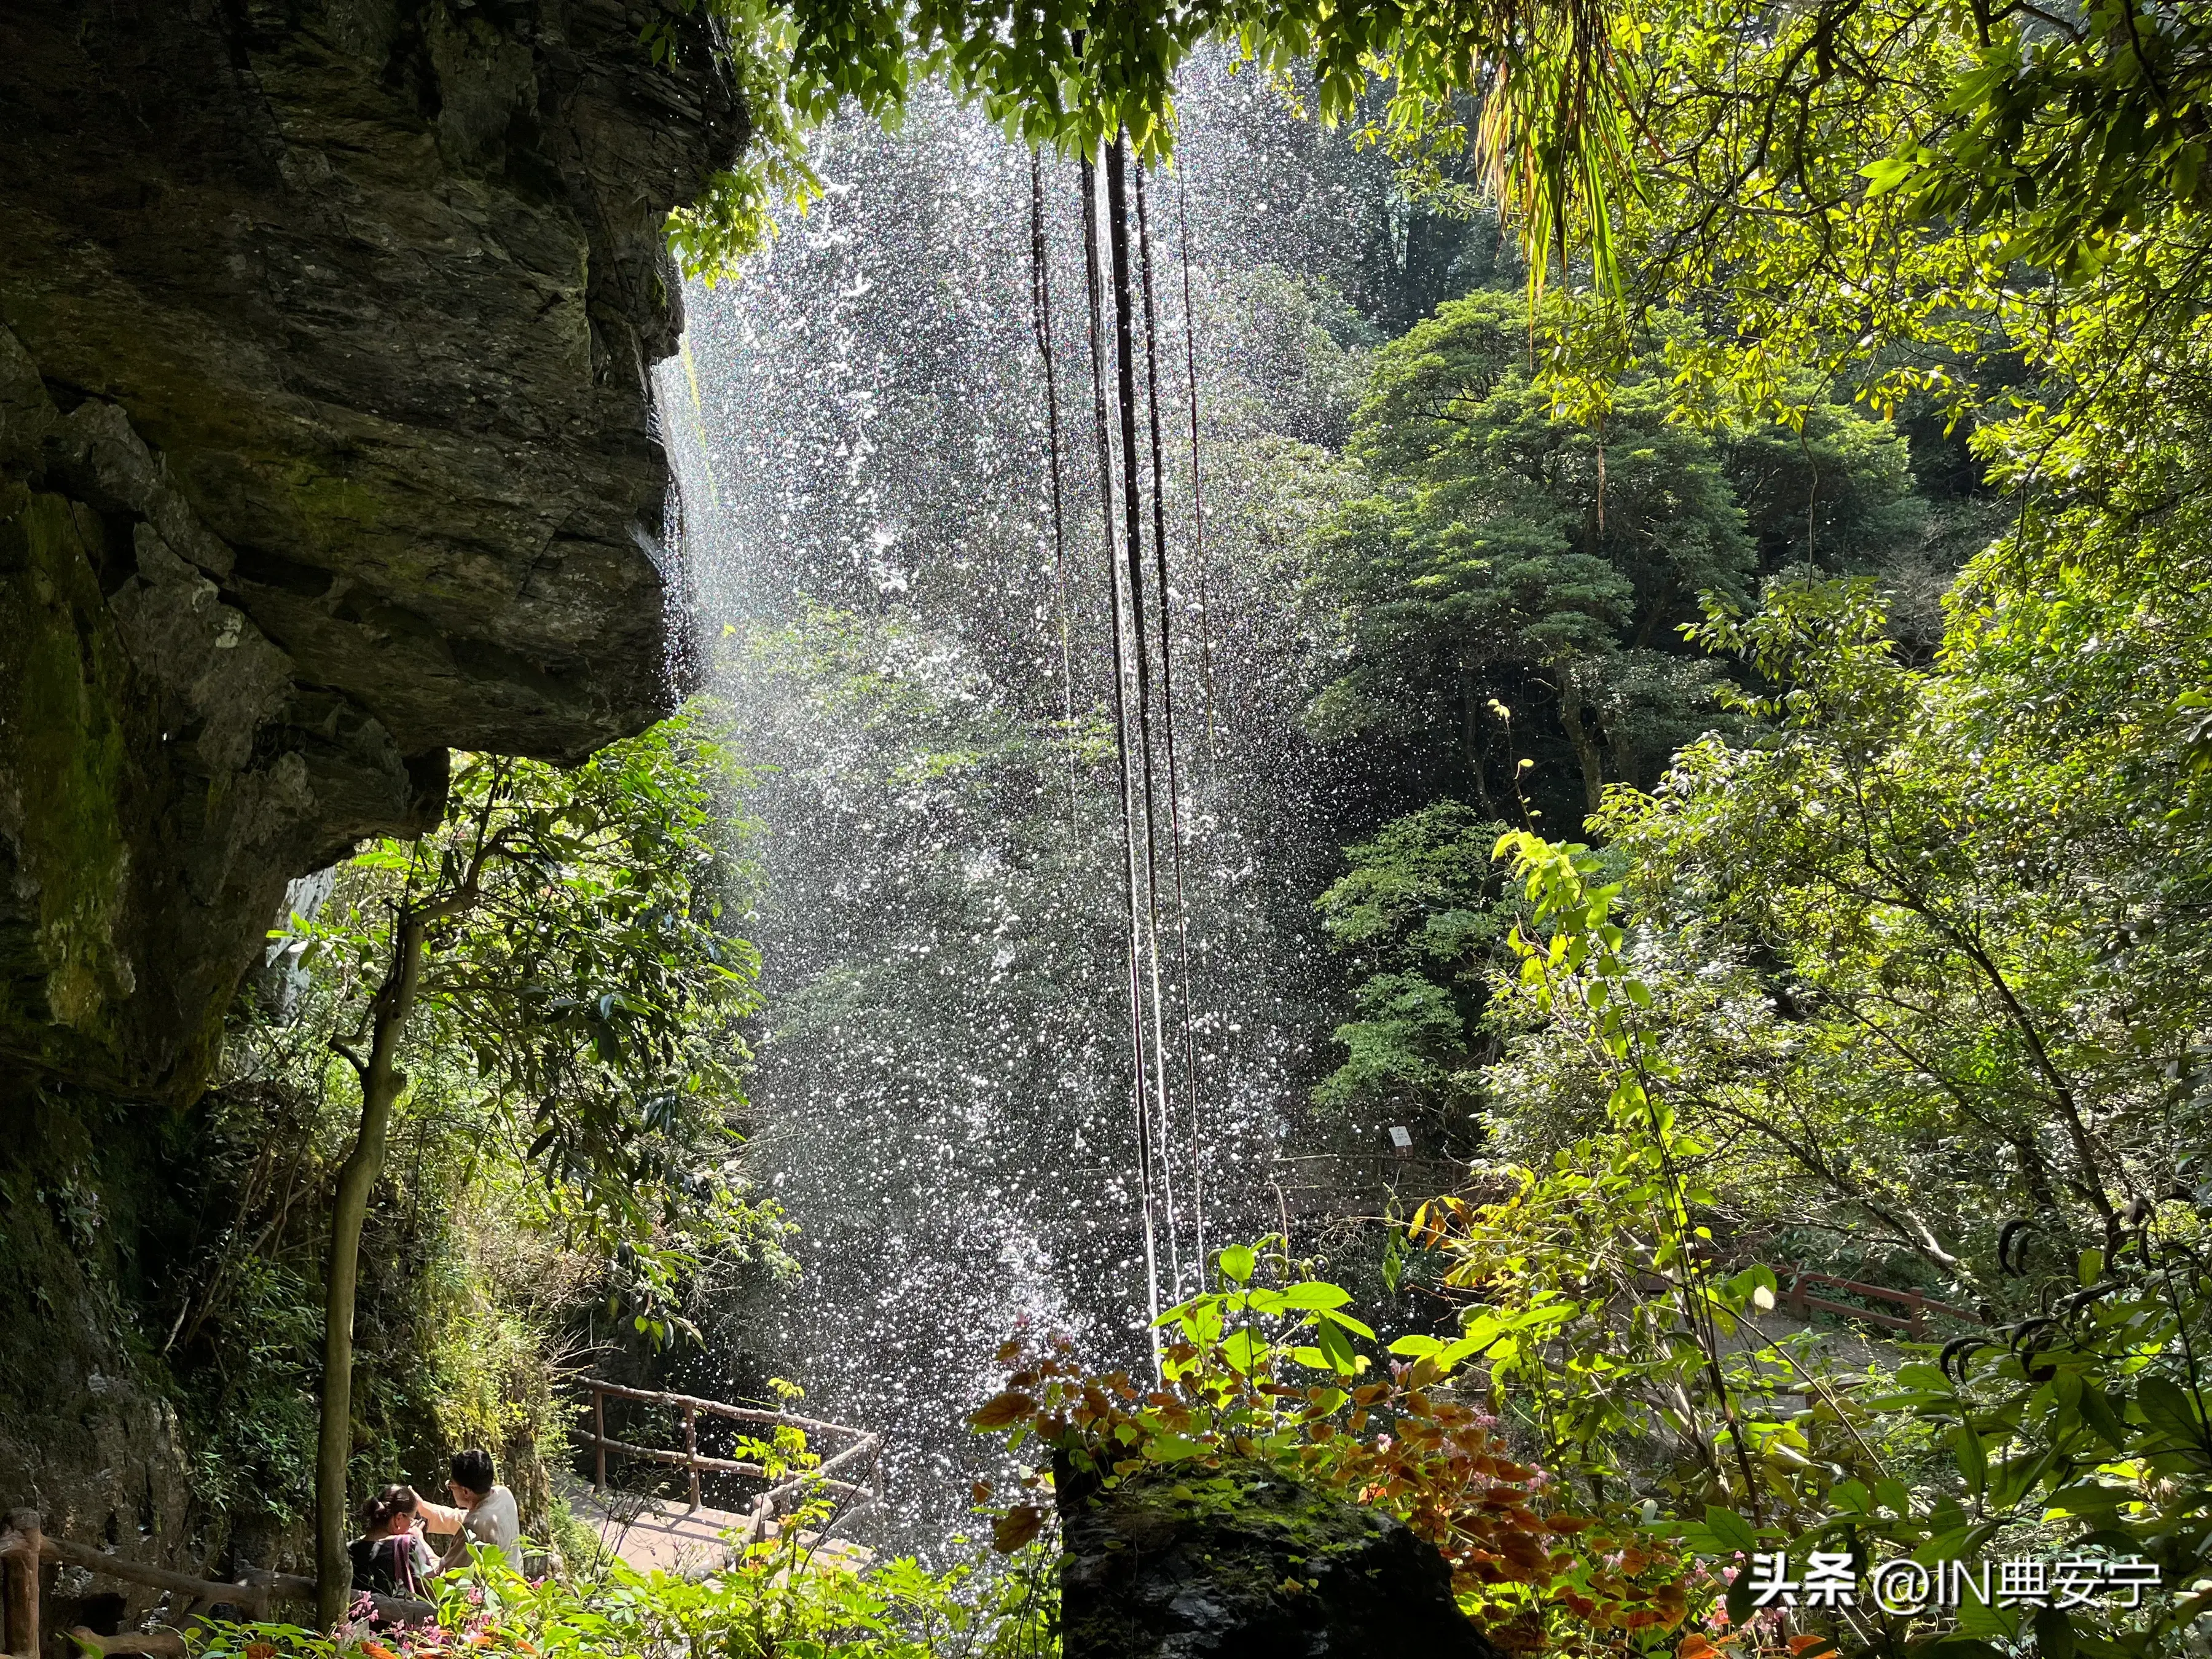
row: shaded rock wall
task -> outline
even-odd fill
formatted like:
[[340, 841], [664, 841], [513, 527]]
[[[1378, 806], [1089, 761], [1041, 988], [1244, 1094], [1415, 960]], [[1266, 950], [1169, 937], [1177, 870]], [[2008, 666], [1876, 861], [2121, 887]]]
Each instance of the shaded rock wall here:
[[669, 708], [669, 575], [659, 535], [667, 468], [652, 430], [649, 365], [676, 344], [679, 290], [659, 237], [665, 214], [735, 159], [746, 124], [704, 10], [664, 0], [10, 0], [0, 7], [0, 1498], [48, 1510], [58, 1531], [184, 1565], [222, 1548], [222, 1529], [191, 1510], [190, 1471], [143, 1291], [169, 1267], [126, 1189], [185, 1203], [161, 1139], [207, 1079], [224, 1013], [294, 878], [330, 863], [366, 835], [416, 832], [441, 810], [451, 746], [573, 759], [649, 723]]
[[[0, 1068], [176, 1100], [201, 1086], [221, 1013], [277, 908], [283, 884], [370, 833], [414, 830], [438, 810], [449, 745], [573, 759], [652, 721], [670, 704], [659, 514], [667, 469], [650, 428], [649, 364], [672, 349], [682, 319], [660, 222], [737, 154], [743, 115], [704, 19], [659, 0], [16, 0], [0, 12]], [[669, 64], [640, 44], [649, 24], [674, 43]]]

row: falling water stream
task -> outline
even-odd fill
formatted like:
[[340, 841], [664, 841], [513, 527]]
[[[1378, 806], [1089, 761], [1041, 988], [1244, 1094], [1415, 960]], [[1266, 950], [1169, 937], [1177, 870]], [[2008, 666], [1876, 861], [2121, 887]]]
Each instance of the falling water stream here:
[[[738, 809], [753, 821], [765, 1006], [756, 1031], [754, 1176], [798, 1224], [796, 1281], [756, 1286], [715, 1311], [705, 1385], [755, 1394], [770, 1374], [801, 1382], [813, 1410], [887, 1435], [890, 1543], [924, 1552], [971, 1525], [968, 1482], [1002, 1474], [1000, 1454], [959, 1420], [996, 1385], [993, 1355], [1017, 1326], [1068, 1333], [1093, 1362], [1146, 1369], [1148, 1285], [1132, 1048], [1127, 887], [1115, 755], [1109, 576], [1101, 509], [1077, 167], [1048, 157], [1039, 176], [1063, 501], [1054, 533], [1052, 429], [1034, 304], [1031, 157], [951, 100], [925, 92], [896, 136], [857, 122], [831, 127], [817, 149], [829, 194], [733, 282], [690, 290], [685, 349], [659, 371], [662, 423], [678, 465], [683, 556], [700, 619], [709, 688], [750, 778]], [[1160, 929], [1139, 946], [1140, 1036], [1171, 1062], [1147, 1082], [1159, 1297], [1195, 1287], [1201, 1206], [1207, 1248], [1279, 1224], [1278, 1161], [1297, 1130], [1325, 1020], [1310, 901], [1328, 874], [1304, 851], [1332, 781], [1301, 736], [1297, 597], [1268, 555], [1239, 455], [1264, 449], [1273, 490], [1340, 464], [1323, 448], [1357, 359], [1356, 319], [1307, 280], [1351, 268], [1373, 239], [1374, 164], [1294, 118], [1258, 76], [1213, 66], [1183, 90], [1181, 171], [1149, 177], [1179, 811], [1156, 781]], [[1207, 556], [1200, 562], [1188, 412], [1194, 362]], [[1152, 660], [1156, 750], [1170, 720]], [[1173, 902], [1176, 832], [1187, 909]]]

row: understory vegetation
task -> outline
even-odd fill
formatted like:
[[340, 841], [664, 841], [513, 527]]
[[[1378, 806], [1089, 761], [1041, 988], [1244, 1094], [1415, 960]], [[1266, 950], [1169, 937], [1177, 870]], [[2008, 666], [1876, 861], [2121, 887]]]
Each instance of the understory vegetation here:
[[744, 1126], [741, 1018], [752, 1009], [753, 955], [737, 929], [750, 902], [733, 773], [720, 750], [680, 719], [564, 773], [532, 762], [460, 757], [445, 822], [418, 842], [372, 842], [321, 881], [295, 889], [295, 909], [239, 1003], [217, 1085], [175, 1133], [194, 1202], [162, 1234], [166, 1257], [130, 1317], [184, 1418], [195, 1502], [259, 1551], [290, 1553], [313, 1516], [331, 1261], [331, 1190], [359, 1147], [371, 1033], [388, 1011], [401, 924], [474, 879], [477, 902], [448, 908], [426, 928], [413, 1008], [384, 1055], [398, 1083], [361, 1231], [343, 1478], [354, 1498], [395, 1479], [439, 1493], [446, 1459], [461, 1446], [486, 1446], [536, 1535], [575, 1534], [548, 1474], [563, 1464], [574, 1405], [557, 1389], [568, 1372], [673, 1341], [703, 1304], [745, 1273], [784, 1272], [787, 1222], [750, 1189], [737, 1158]]

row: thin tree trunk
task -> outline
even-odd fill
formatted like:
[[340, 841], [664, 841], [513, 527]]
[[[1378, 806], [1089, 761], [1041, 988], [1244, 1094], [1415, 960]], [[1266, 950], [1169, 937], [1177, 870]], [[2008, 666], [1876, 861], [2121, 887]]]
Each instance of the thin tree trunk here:
[[325, 1340], [316, 1483], [317, 1618], [326, 1631], [343, 1619], [352, 1600], [350, 1561], [347, 1550], [347, 1469], [351, 1447], [351, 1372], [360, 1245], [368, 1201], [382, 1168], [392, 1107], [407, 1082], [394, 1060], [419, 988], [428, 918], [404, 914], [397, 929], [393, 963], [374, 1004], [369, 1060], [362, 1066], [362, 1108], [358, 1138], [339, 1175], [333, 1209], [326, 1288]]
[[1595, 738], [1583, 720], [1583, 699], [1574, 662], [1563, 660], [1559, 665], [1560, 722], [1579, 763], [1583, 778], [1587, 811], [1594, 815], [1601, 806], [1605, 782], [1602, 754]]
[[1474, 669], [1463, 661], [1458, 668], [1462, 708], [1464, 755], [1478, 810], [1486, 817], [1495, 816], [1487, 784], [1486, 757], [1490, 747], [1489, 730], [1483, 721], [1480, 703], [1480, 690]]

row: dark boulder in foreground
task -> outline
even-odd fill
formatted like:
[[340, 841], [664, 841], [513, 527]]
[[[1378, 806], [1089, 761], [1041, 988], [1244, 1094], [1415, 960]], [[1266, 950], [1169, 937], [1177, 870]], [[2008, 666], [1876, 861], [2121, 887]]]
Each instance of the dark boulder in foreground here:
[[1170, 1469], [1134, 1477], [1103, 1492], [1062, 1480], [1064, 1659], [1394, 1659], [1416, 1652], [1427, 1659], [1501, 1659], [1500, 1651], [1455, 1606], [1447, 1565], [1434, 1548], [1395, 1519], [1253, 1464], [1209, 1477]]

